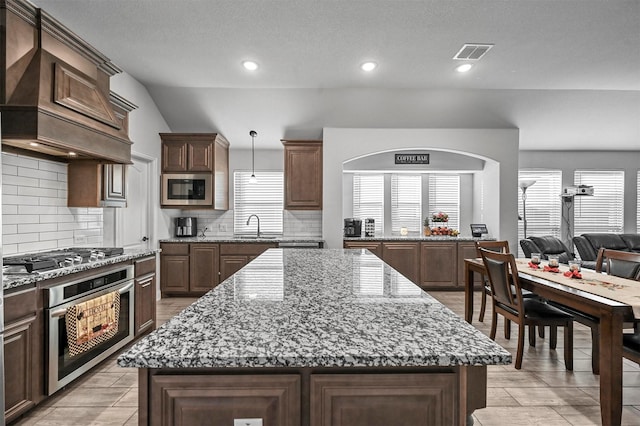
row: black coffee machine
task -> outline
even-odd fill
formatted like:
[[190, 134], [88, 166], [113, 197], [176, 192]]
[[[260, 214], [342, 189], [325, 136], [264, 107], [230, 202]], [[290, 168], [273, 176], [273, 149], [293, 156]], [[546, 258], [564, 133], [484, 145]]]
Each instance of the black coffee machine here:
[[193, 217], [176, 217], [175, 220], [175, 237], [197, 237], [197, 218]]
[[360, 219], [350, 218], [344, 218], [344, 237], [361, 237], [362, 226], [362, 222]]

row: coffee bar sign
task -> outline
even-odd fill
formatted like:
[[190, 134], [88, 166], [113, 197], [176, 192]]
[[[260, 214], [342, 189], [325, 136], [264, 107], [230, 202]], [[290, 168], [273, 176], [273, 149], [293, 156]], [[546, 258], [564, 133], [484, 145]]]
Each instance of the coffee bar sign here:
[[395, 164], [429, 164], [429, 154], [395, 154]]

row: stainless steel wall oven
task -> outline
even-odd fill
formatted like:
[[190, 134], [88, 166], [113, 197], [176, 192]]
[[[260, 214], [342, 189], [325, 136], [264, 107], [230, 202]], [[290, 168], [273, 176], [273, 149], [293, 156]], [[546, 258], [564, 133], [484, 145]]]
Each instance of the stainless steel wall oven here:
[[[112, 270], [50, 288], [45, 290], [45, 317], [47, 321], [48, 367], [47, 394], [52, 394], [133, 340], [134, 334], [134, 266], [127, 266]], [[78, 353], [70, 350], [70, 345], [76, 345], [75, 336], [68, 333], [68, 323], [76, 320], [78, 306], [91, 306], [92, 301], [102, 300], [103, 296], [116, 294], [119, 301], [119, 308], [116, 312], [117, 319], [109, 333], [91, 342], [91, 346]], [[102, 330], [93, 330], [98, 334]]]

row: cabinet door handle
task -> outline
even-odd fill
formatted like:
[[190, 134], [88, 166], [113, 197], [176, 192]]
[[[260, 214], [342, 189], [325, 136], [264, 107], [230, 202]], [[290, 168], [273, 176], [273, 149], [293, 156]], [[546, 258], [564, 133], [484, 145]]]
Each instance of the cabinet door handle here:
[[148, 237], [147, 236], [143, 236], [142, 239], [143, 243], [144, 242], [148, 241]]
[[151, 283], [151, 281], [149, 281], [146, 283], [141, 285], [142, 288], [148, 287]]

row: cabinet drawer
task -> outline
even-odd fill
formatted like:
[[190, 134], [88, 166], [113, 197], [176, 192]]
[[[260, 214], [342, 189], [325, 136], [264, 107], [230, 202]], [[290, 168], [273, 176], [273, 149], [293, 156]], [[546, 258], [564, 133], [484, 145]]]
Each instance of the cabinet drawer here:
[[151, 273], [155, 272], [156, 268], [156, 257], [150, 257], [134, 261], [135, 272], [135, 276], [138, 277]]
[[37, 309], [37, 293], [35, 288], [32, 289], [5, 294], [4, 299], [4, 322], [7, 324], [13, 321], [29, 316], [35, 316]]
[[243, 243], [239, 244], [232, 243], [228, 244], [220, 244], [220, 255], [247, 255], [252, 256], [258, 255], [270, 248], [276, 248], [278, 244], [274, 243]]
[[160, 247], [162, 251], [160, 255], [189, 255], [189, 243], [161, 243]]

